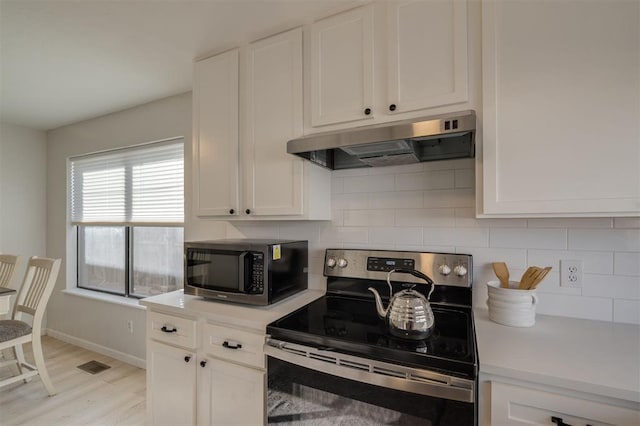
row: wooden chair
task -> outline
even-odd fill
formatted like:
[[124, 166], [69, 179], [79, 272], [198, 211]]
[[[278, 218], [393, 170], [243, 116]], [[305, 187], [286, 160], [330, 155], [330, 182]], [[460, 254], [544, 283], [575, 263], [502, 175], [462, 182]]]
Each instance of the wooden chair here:
[[[0, 388], [13, 383], [39, 375], [50, 397], [56, 393], [45, 366], [41, 341], [41, 334], [42, 322], [45, 310], [56, 281], [62, 259], [52, 259], [31, 257], [28, 263], [26, 273], [13, 310], [13, 320], [0, 320], [0, 351], [9, 348], [13, 348], [16, 359], [5, 363], [16, 363], [18, 367], [18, 374], [0, 381]], [[35, 363], [35, 367], [25, 361], [22, 345], [31, 341]], [[24, 315], [29, 315], [33, 317], [31, 326], [23, 320]]]
[[7, 288], [13, 288], [12, 284], [20, 265], [21, 261], [21, 256], [12, 255], [8, 254], [0, 254], [0, 287]]

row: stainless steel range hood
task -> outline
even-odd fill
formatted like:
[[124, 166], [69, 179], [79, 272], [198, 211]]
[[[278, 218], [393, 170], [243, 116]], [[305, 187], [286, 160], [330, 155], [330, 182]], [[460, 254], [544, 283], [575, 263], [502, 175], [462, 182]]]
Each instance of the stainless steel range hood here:
[[380, 125], [360, 127], [354, 129], [323, 133], [292, 140], [287, 143], [287, 152], [301, 157], [332, 170], [396, 165], [448, 159], [473, 157], [475, 150], [475, 137], [476, 121], [475, 112], [470, 110], [456, 113], [402, 121]]

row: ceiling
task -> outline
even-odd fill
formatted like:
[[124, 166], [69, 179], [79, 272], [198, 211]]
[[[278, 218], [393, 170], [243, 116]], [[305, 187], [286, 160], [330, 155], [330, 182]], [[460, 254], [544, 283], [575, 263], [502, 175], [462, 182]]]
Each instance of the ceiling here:
[[44, 0], [0, 0], [0, 121], [42, 130], [47, 130], [192, 90], [192, 58], [222, 51], [357, 5], [360, 1], [350, 0]]

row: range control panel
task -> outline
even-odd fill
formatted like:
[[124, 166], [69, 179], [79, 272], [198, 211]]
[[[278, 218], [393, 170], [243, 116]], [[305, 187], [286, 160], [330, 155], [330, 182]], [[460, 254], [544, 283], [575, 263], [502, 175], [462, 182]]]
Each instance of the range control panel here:
[[[428, 276], [438, 285], [445, 285], [463, 287], [472, 287], [472, 256], [463, 254], [372, 250], [327, 249], [325, 255], [324, 276], [331, 277], [355, 278], [377, 280], [386, 280], [389, 271], [400, 268], [420, 271]], [[401, 281], [421, 283], [420, 279], [404, 273]]]

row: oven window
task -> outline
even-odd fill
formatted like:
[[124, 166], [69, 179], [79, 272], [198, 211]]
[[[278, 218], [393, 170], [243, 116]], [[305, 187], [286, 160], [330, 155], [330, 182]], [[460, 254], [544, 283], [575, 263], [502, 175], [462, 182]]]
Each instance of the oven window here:
[[319, 426], [352, 425], [474, 425], [475, 417], [474, 404], [455, 401], [395, 390], [331, 375], [303, 367], [268, 356], [268, 398], [267, 403], [268, 423], [274, 425], [315, 425]]
[[238, 292], [238, 279], [240, 258], [238, 252], [228, 253], [214, 252], [210, 250], [196, 249], [187, 249], [187, 266], [186, 271], [188, 283], [192, 286], [209, 289]]

